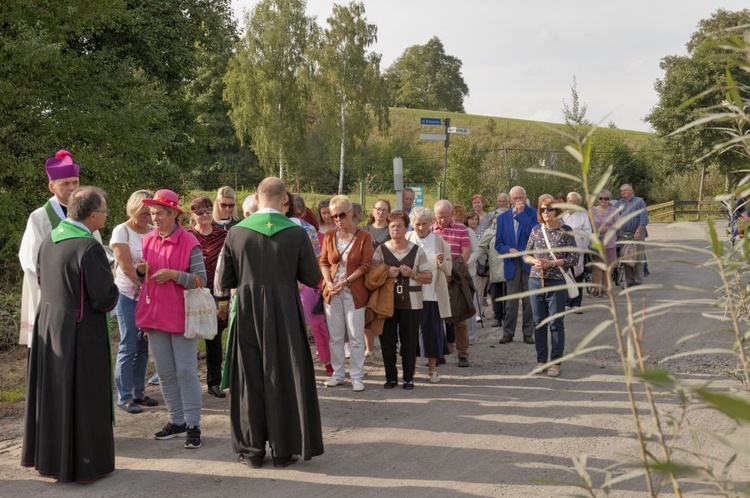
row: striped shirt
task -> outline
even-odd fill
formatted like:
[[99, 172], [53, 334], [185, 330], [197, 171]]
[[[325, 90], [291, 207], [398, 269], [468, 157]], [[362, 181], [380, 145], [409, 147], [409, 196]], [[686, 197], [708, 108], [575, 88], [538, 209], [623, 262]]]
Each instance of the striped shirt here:
[[224, 244], [228, 232], [225, 228], [214, 223], [212, 232], [207, 235], [203, 235], [194, 228], [187, 230], [194, 235], [198, 241], [202, 251], [207, 279], [205, 287], [209, 289], [213, 289], [215, 272], [218, 258]]
[[449, 245], [451, 249], [451, 257], [462, 256], [462, 248], [471, 248], [471, 239], [468, 231], [465, 225], [457, 222], [451, 221], [448, 227], [442, 229], [436, 221], [431, 228], [432, 232], [441, 236]]

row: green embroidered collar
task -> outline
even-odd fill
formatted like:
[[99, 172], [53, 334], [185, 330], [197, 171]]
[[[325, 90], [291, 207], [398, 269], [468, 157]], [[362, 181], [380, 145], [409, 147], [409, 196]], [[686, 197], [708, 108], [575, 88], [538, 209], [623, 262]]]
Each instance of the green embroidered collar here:
[[235, 226], [249, 229], [267, 237], [271, 237], [276, 234], [286, 229], [297, 226], [293, 221], [278, 213], [255, 213], [240, 222]]
[[77, 238], [90, 238], [96, 240], [89, 231], [67, 220], [63, 220], [57, 227], [52, 230], [51, 236], [54, 243], [58, 243], [62, 241]]

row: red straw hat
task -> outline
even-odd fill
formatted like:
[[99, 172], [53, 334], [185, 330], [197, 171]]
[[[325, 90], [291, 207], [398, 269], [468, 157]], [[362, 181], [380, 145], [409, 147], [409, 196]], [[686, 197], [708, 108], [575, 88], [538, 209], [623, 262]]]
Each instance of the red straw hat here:
[[154, 205], [159, 205], [171, 208], [177, 211], [180, 215], [184, 213], [179, 206], [179, 196], [174, 192], [168, 189], [159, 189], [154, 195], [152, 199], [143, 199], [142, 203], [149, 206]]

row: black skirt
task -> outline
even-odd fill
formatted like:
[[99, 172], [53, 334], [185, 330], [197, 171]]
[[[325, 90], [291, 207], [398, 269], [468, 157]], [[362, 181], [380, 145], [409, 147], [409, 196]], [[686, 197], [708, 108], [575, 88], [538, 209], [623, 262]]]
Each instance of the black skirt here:
[[434, 358], [440, 358], [444, 356], [444, 351], [446, 347], [446, 341], [445, 332], [442, 319], [440, 318], [439, 307], [437, 301], [424, 301], [421, 317], [421, 321], [419, 345], [419, 354], [421, 357]]

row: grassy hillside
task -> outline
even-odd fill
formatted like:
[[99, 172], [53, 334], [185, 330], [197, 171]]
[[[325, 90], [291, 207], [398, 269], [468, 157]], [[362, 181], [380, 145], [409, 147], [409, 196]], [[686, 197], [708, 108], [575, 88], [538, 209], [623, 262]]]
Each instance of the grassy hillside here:
[[[567, 125], [562, 124], [498, 117], [446, 112], [430, 111], [417, 109], [395, 108], [390, 108], [391, 134], [397, 135], [411, 131], [417, 136], [421, 133], [440, 133], [442, 126], [426, 126], [420, 124], [420, 118], [424, 117], [437, 118], [451, 118], [451, 126], [471, 129], [471, 136], [478, 143], [493, 139], [510, 139], [521, 136], [535, 136], [568, 131]], [[651, 137], [652, 133], [629, 130], [617, 130], [630, 145], [637, 148]]]

